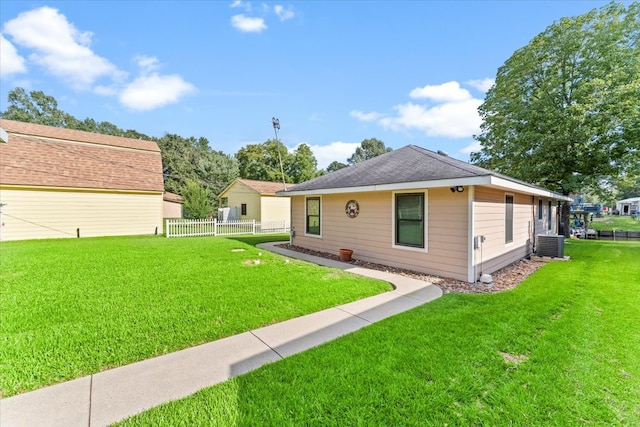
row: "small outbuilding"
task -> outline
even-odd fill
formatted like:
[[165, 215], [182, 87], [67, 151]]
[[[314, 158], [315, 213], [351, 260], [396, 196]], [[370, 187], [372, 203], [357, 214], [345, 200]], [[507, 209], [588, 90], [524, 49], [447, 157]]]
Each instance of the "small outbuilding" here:
[[165, 191], [163, 194], [163, 219], [178, 219], [183, 217], [183, 209], [184, 199], [181, 195]]
[[290, 216], [290, 200], [287, 198], [276, 197], [276, 192], [285, 189], [285, 184], [278, 182], [251, 180], [238, 178], [223, 190], [219, 196], [220, 204], [222, 212], [222, 218], [219, 213], [219, 220], [254, 220], [260, 222], [288, 221]]
[[621, 215], [637, 215], [640, 211], [640, 197], [633, 197], [631, 198], [624, 199], [616, 202], [616, 208], [617, 212]]
[[163, 199], [164, 188], [160, 148], [154, 141], [132, 139], [9, 120], [0, 119], [1, 138], [0, 145], [0, 184], [1, 224], [0, 239], [5, 240], [150, 234], [162, 231]]
[[445, 154], [410, 145], [300, 184], [277, 194], [291, 199], [292, 243], [299, 247], [336, 254], [342, 249], [352, 249], [354, 258], [362, 260], [470, 282], [477, 282], [483, 274], [489, 274], [534, 253], [537, 236], [558, 233], [558, 202], [571, 199], [540, 187], [451, 158]]

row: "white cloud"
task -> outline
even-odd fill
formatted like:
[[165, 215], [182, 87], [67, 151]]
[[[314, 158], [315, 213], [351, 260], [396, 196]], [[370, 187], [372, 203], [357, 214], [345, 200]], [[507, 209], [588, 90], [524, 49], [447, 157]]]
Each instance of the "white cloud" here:
[[0, 77], [4, 78], [14, 74], [23, 73], [27, 71], [24, 58], [19, 55], [14, 45], [0, 34]]
[[[468, 138], [480, 132], [481, 119], [477, 110], [482, 103], [482, 99], [474, 98], [468, 90], [461, 87], [455, 80], [438, 85], [427, 85], [413, 89], [408, 95], [414, 99], [424, 99], [426, 102], [410, 102], [393, 107], [397, 114], [391, 115], [375, 112], [367, 113], [357, 110], [351, 111], [350, 115], [362, 121], [376, 122], [384, 128], [403, 132], [418, 130], [430, 137], [461, 138]], [[481, 84], [489, 84], [483, 80]]]
[[350, 113], [351, 116], [357, 118], [358, 120], [368, 122], [375, 121], [383, 117], [383, 114], [375, 112], [365, 113], [361, 111], [357, 110], [352, 110]]
[[194, 86], [183, 80], [180, 76], [174, 75], [166, 75], [162, 76], [155, 73], [139, 77], [125, 87], [119, 96], [120, 102], [127, 107], [134, 110], [144, 111], [153, 109], [177, 102], [183, 96], [195, 90]]
[[253, 8], [250, 2], [243, 1], [241, 0], [235, 0], [231, 3], [230, 7], [233, 8], [239, 8], [243, 9], [246, 13], [251, 13]]
[[429, 99], [436, 102], [452, 102], [465, 101], [472, 98], [472, 97], [468, 90], [461, 88], [458, 82], [454, 81], [449, 82], [438, 85], [427, 85], [421, 88], [416, 88], [411, 91], [409, 95], [411, 98], [418, 99]]
[[134, 60], [139, 67], [145, 72], [149, 72], [154, 71], [159, 68], [159, 63], [158, 58], [144, 55], [138, 55], [134, 57]]
[[338, 161], [346, 164], [349, 157], [355, 152], [356, 148], [360, 146], [360, 143], [350, 143], [338, 141], [325, 145], [311, 145], [307, 143], [310, 147], [318, 163], [318, 169], [325, 169], [328, 165], [334, 161]]
[[480, 142], [478, 141], [474, 141], [460, 150], [460, 153], [465, 154], [469, 154], [472, 152], [478, 152], [482, 149]]
[[495, 82], [495, 80], [490, 78], [483, 78], [485, 79], [470, 80], [466, 82], [465, 83], [472, 87], [473, 87], [483, 92], [487, 92], [493, 85]]
[[78, 89], [87, 89], [98, 79], [102, 77], [121, 78], [122, 74], [116, 67], [107, 60], [95, 54], [89, 47], [91, 41], [92, 33], [79, 31], [61, 14], [55, 9], [47, 6], [22, 13], [5, 24], [4, 32], [12, 37], [13, 41], [18, 45], [33, 50], [29, 56], [29, 60], [43, 67], [50, 73], [66, 80], [69, 84]]
[[482, 100], [472, 98], [461, 102], [449, 102], [431, 107], [410, 103], [405, 104], [394, 107], [398, 113], [396, 117], [386, 117], [378, 121], [383, 127], [398, 131], [416, 129], [424, 132], [427, 136], [436, 137], [462, 138], [471, 136], [478, 133], [481, 122], [477, 109]]
[[275, 6], [274, 7], [274, 13], [279, 17], [281, 21], [284, 21], [293, 18], [295, 15], [292, 9], [291, 8], [287, 9], [285, 8], [281, 5], [277, 5]]
[[242, 14], [232, 16], [231, 21], [233, 27], [243, 32], [260, 32], [267, 29], [267, 25], [265, 23], [263, 18], [256, 18], [248, 17]]

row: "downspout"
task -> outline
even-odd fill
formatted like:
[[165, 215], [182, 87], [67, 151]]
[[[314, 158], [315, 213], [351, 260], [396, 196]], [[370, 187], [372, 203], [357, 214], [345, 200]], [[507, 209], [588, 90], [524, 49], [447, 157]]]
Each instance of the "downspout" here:
[[532, 244], [531, 245], [532, 252], [528, 254], [529, 258], [536, 250], [536, 226], [537, 224], [536, 219], [536, 215], [535, 208], [536, 210], [535, 196], [531, 196], [532, 198], [532, 223], [533, 225], [531, 233]]
[[467, 281], [470, 283], [475, 283], [477, 279], [476, 270], [475, 254], [474, 243], [475, 229], [474, 206], [474, 200], [475, 186], [469, 186], [468, 189], [468, 253], [467, 257], [468, 261], [468, 277]]

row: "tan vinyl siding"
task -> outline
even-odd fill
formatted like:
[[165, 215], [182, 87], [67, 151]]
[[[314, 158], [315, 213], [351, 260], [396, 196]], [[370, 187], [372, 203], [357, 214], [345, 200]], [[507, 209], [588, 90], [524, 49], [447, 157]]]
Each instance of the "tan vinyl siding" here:
[[[507, 265], [531, 254], [534, 220], [534, 200], [532, 196], [485, 187], [476, 187], [474, 198], [474, 231], [476, 236], [485, 236], [485, 241], [480, 249], [475, 250], [476, 274], [485, 273], [491, 273]], [[505, 242], [505, 198], [507, 194], [513, 195], [514, 199], [513, 208], [513, 240], [510, 244]]]
[[261, 196], [261, 221], [265, 222], [276, 221], [282, 221], [289, 220], [290, 212], [290, 197]]
[[182, 218], [182, 205], [183, 204], [164, 200], [163, 203], [163, 218]]
[[[392, 191], [345, 194], [322, 194], [322, 234], [321, 238], [305, 236], [304, 196], [292, 196], [292, 223], [296, 230], [296, 235], [293, 244], [308, 248], [337, 254], [340, 247], [354, 250], [354, 258], [462, 280], [467, 280], [467, 232], [468, 226], [467, 215], [468, 205], [466, 193], [452, 193], [447, 189], [417, 189], [410, 192], [424, 192], [427, 235], [427, 252], [393, 247], [393, 227], [392, 214], [394, 197]], [[345, 205], [351, 198], [359, 202], [360, 212], [356, 218], [349, 218], [345, 213]]]
[[23, 190], [1, 188], [0, 193], [0, 202], [7, 205], [3, 207], [1, 240], [39, 239], [44, 238], [75, 238], [79, 227], [81, 237], [154, 234], [158, 226], [158, 232], [162, 233], [162, 193], [124, 193], [79, 191]]

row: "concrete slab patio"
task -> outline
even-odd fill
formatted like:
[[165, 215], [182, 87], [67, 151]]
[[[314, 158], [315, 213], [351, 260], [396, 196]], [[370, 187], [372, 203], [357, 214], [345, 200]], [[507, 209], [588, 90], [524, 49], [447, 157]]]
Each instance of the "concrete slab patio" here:
[[209, 343], [80, 378], [0, 400], [0, 427], [19, 426], [105, 426], [169, 401], [183, 398], [204, 388], [256, 369], [265, 364], [301, 352], [362, 328], [372, 323], [424, 304], [441, 296], [442, 292], [437, 286], [418, 280], [385, 272], [357, 267], [353, 265], [280, 248], [274, 242], [258, 246], [287, 257], [301, 259], [318, 264], [342, 269], [357, 274], [390, 282], [395, 287], [393, 291], [258, 329]]

